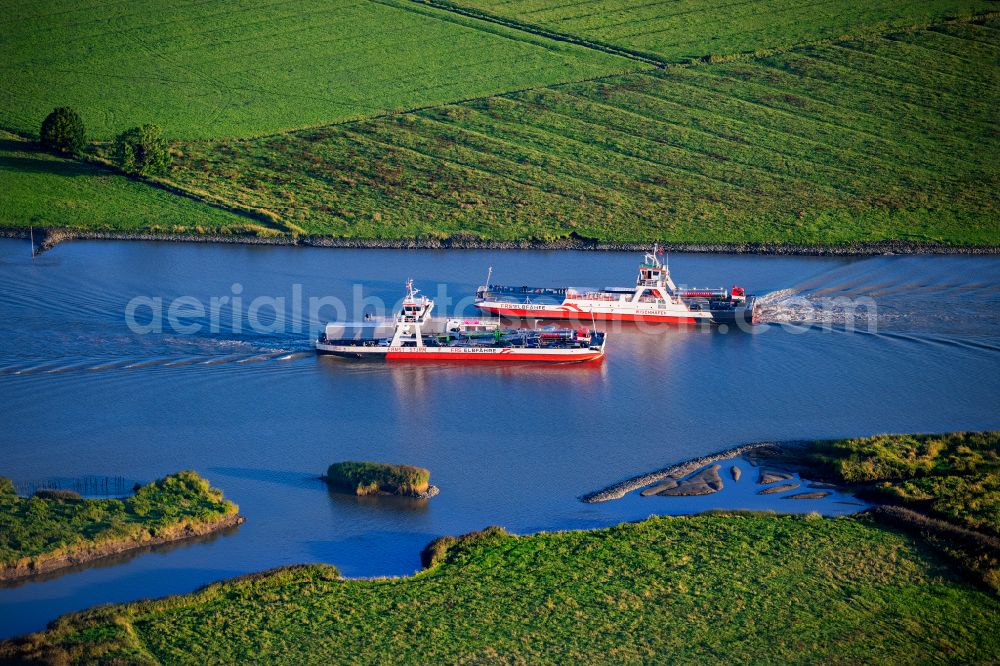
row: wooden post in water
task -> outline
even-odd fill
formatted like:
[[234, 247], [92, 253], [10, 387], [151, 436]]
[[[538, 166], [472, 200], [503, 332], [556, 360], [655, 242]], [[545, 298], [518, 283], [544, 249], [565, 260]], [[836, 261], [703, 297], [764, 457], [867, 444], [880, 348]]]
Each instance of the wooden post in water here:
[[33, 260], [35, 253], [35, 246], [33, 238], [33, 225], [29, 225], [29, 229], [31, 248], [31, 256]]

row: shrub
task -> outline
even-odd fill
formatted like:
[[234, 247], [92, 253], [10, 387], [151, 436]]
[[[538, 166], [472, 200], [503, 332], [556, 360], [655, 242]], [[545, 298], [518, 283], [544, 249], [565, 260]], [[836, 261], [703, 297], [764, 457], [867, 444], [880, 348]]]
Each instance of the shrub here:
[[86, 143], [85, 127], [81, 117], [75, 110], [69, 107], [57, 107], [43, 121], [41, 126], [40, 137], [42, 144], [48, 148], [62, 153], [75, 154], [82, 152]]
[[420, 556], [422, 566], [426, 569], [431, 568], [443, 562], [447, 556], [449, 550], [458, 540], [452, 536], [445, 536], [434, 540], [422, 550]]
[[161, 174], [168, 172], [171, 159], [168, 145], [162, 134], [162, 130], [159, 126], [152, 124], [146, 124], [139, 127], [134, 127], [122, 133], [116, 137], [114, 150], [114, 160], [125, 173], [145, 176]]
[[396, 494], [417, 494], [427, 492], [430, 474], [428, 469], [407, 465], [399, 465], [369, 462], [361, 462], [347, 461], [333, 464], [329, 466], [326, 477], [327, 483], [333, 487], [362, 495], [375, 494], [381, 492]]
[[16, 495], [16, 490], [12, 480], [6, 477], [0, 477], [0, 496], [9, 496]]

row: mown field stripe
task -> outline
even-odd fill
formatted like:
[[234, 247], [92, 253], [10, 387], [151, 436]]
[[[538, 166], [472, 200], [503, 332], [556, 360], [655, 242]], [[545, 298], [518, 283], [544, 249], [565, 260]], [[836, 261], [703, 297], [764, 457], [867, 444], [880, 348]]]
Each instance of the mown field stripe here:
[[[818, 6], [838, 3], [843, 0], [807, 0], [798, 4], [790, 2], [783, 3], [779, 9], [769, 11], [769, 16], [778, 16], [799, 10], [813, 9]], [[677, 33], [678, 29], [675, 25], [667, 28], [648, 30], [641, 30], [634, 32], [613, 32], [615, 38], [623, 38], [627, 39], [671, 33]], [[732, 19], [727, 16], [720, 16], [713, 13], [708, 20], [700, 22], [700, 26], [728, 26], [732, 24]], [[609, 27], [611, 28], [633, 24], [646, 23], [649, 18], [641, 16], [618, 24], [606, 24], [601, 22], [602, 29]], [[703, 9], [698, 8], [670, 16], [692, 15], [697, 16], [710, 16]], [[725, 8], [742, 5], [756, 5], [755, 0], [746, 0], [742, 2], [731, 3], [721, 6]], [[802, 20], [802, 16], [796, 15], [777, 25], [796, 24]], [[813, 12], [802, 12], [810, 15]]]
[[[461, 167], [469, 171], [487, 174], [491, 176], [510, 180], [530, 189], [535, 189], [548, 195], [573, 200], [573, 194], [566, 192], [543, 188], [536, 183], [520, 180], [511, 175], [515, 171], [504, 172], [490, 169], [482, 165], [463, 161], [454, 157], [447, 157], [437, 154], [422, 151], [412, 146], [404, 146], [384, 140], [374, 138], [370, 135], [360, 135], [351, 128], [344, 128], [344, 131], [370, 143], [382, 146], [383, 148], [400, 150], [417, 154], [428, 159]], [[506, 160], [502, 156], [496, 155], [495, 159], [499, 161]], [[592, 182], [587, 185], [597, 185]]]
[[[578, 136], [571, 136], [557, 123], [543, 121], [545, 115], [540, 115], [535, 120], [533, 126], [548, 137], [557, 137], [563, 141], [578, 147], [573, 153], [580, 155], [597, 152], [604, 153], [604, 157], [618, 156], [622, 162], [629, 163], [636, 162], [656, 168], [658, 173], [669, 172], [681, 173], [738, 191], [742, 190], [739, 184], [721, 176], [704, 173], [692, 167], [662, 161], [630, 151], [617, 141], [613, 142], [604, 139], [597, 145]], [[625, 133], [611, 129], [601, 123], [590, 122], [577, 118], [573, 120], [582, 125], [600, 129], [603, 137]], [[539, 109], [550, 115], [565, 116], [531, 100], [517, 99], [516, 101]]]
[[[695, 104], [693, 95], [678, 99], [666, 98], [655, 96], [650, 91], [634, 92], [657, 103], [669, 105], [686, 112], [691, 119], [710, 119], [723, 125], [734, 124], [746, 129], [745, 136], [759, 135], [761, 131], [770, 135], [778, 135], [782, 138], [771, 145], [754, 144], [751, 149], [771, 151], [795, 161], [818, 165], [824, 168], [851, 174], [855, 176], [865, 176], [868, 170], [864, 164], [871, 161], [870, 156], [853, 149], [818, 140], [808, 133], [810, 118], [796, 117], [795, 127], [802, 127], [802, 133], [790, 132], [791, 123], [779, 123], [780, 126], [767, 126], [759, 123], [755, 124], [736, 115], [732, 117], [721, 114], [716, 106], [709, 103]], [[803, 144], [801, 151], [790, 152], [789, 139]], [[747, 144], [746, 140], [733, 138], [716, 132], [717, 135], [739, 145]], [[828, 161], [816, 161], [817, 155], [828, 156]], [[680, 125], [686, 129], [689, 125]], [[817, 146], [823, 150], [816, 151]], [[696, 131], [693, 126], [690, 131]]]
[[989, 2], [928, 0], [909, 2], [904, 9], [890, 1], [809, 0], [790, 3], [771, 0], [739, 0], [732, 2], [680, 0], [637, 3], [630, 0], [608, 0], [558, 4], [530, 2], [491, 3], [485, 0], [440, 0], [469, 11], [487, 13], [502, 20], [522, 22], [534, 28], [576, 35], [580, 38], [652, 54], [663, 63], [678, 63], [714, 55], [729, 58], [782, 52], [808, 44], [821, 43], [847, 35], [866, 36], [954, 19], [967, 19], [988, 14], [993, 9]]
[[[884, 137], [868, 129], [861, 128], [847, 123], [840, 117], [836, 118], [816, 112], [808, 112], [803, 109], [793, 110], [762, 99], [757, 99], [752, 96], [752, 92], [763, 90], [773, 92], [766, 85], [753, 83], [741, 89], [726, 91], [730, 97], [747, 105], [767, 110], [767, 112], [777, 114], [790, 119], [805, 118], [814, 121], [817, 125], [826, 126], [835, 132], [845, 132], [861, 135], [876, 141], [883, 147], [893, 151], [892, 144], [888, 137]], [[717, 78], [721, 83], [727, 79], [717, 73], [708, 73], [708, 77]], [[687, 87], [698, 89], [691, 83], [681, 83]], [[924, 159], [924, 157], [917, 155], [910, 158]], [[701, 82], [707, 83], [710, 79], [700, 79]], [[720, 90], [715, 88], [716, 93], [724, 94]]]
[[[583, 187], [576, 192], [587, 191], [587, 198], [597, 198], [609, 204], [615, 202], [619, 197], [618, 191], [612, 186], [615, 180], [625, 180], [619, 172], [596, 168], [586, 162], [561, 154], [556, 157], [557, 162], [553, 165], [550, 152], [549, 159], [536, 161], [533, 165], [536, 169], [544, 169], [545, 175], [556, 183], [560, 189], [573, 182], [580, 182]], [[488, 128], [473, 129], [465, 125], [456, 127], [437, 121], [463, 135], [471, 135], [498, 149], [506, 149], [508, 153], [514, 148], [531, 155], [545, 155], [535, 145], [497, 139], [496, 132], [501, 131], [495, 124]], [[496, 174], [505, 178], [512, 174], [523, 170], [523, 165], [517, 160], [493, 150], [486, 151], [486, 144], [482, 147], [468, 145], [470, 150], [511, 166], [509, 170]], [[567, 200], [577, 202], [579, 195], [569, 191], [564, 193]], [[548, 136], [542, 136], [538, 142], [544, 143]], [[652, 188], [656, 185], [649, 183]]]
[[974, 58], [970, 56], [970, 52], [965, 49], [954, 51], [948, 50], [932, 45], [929, 41], [930, 35], [935, 34], [930, 29], [919, 34], [916, 38], [921, 40], [920, 42], [909, 39], [915, 37], [910, 33], [898, 33], [884, 36], [884, 39], [913, 48], [915, 50], [920, 50], [930, 52], [935, 58], [944, 57], [951, 58], [967, 65], [975, 65], [979, 62]]
[[[503, 137], [502, 143], [521, 146], [542, 155], [550, 156], [545, 166], [554, 175], [558, 174], [561, 180], [571, 181], [581, 179], [583, 174], [602, 174], [597, 180], [590, 178], [584, 179], [591, 188], [607, 189], [609, 183], [626, 184], [620, 181], [635, 180], [622, 175], [627, 172], [592, 166], [591, 162], [582, 161], [581, 156], [588, 153], [587, 146], [583, 145], [581, 150], [579, 141], [571, 139], [539, 125], [538, 122], [525, 123], [505, 115], [501, 117], [491, 116], [487, 119], [492, 120], [494, 124], [480, 132], [481, 136], [496, 139]], [[555, 154], [552, 149], [561, 144], [571, 144], [575, 148]], [[522, 100], [505, 99], [508, 103], [525, 105]], [[550, 162], [553, 157], [559, 161], [555, 168]], [[613, 151], [609, 151], [604, 158], [617, 154]], [[494, 107], [490, 112], [499, 113], [498, 109]], [[505, 122], [502, 126], [496, 124], [497, 121]]]
[[[533, 126], [529, 128], [515, 123], [516, 128], [509, 123], [499, 126], [496, 121], [501, 120], [491, 116], [483, 119], [495, 121], [487, 127], [472, 129], [465, 125], [458, 126], [448, 125], [458, 139], [474, 137], [481, 140], [483, 147], [468, 145], [469, 151], [481, 153], [508, 166], [507, 171], [497, 173], [504, 178], [523, 170], [523, 166], [509, 155], [514, 147], [534, 158], [534, 167], [544, 171], [547, 183], [551, 184], [546, 190], [555, 189], [569, 201], [577, 203], [580, 191], [586, 192], [588, 197], [598, 198], [607, 203], [615, 202], [619, 197], [617, 186], [628, 179], [620, 173], [597, 168], [573, 155], [555, 154], [540, 149], [547, 145], [552, 145], [551, 137], [541, 129]], [[521, 141], [503, 140], [496, 134], [505, 132], [507, 136], [518, 137]], [[566, 187], [574, 183], [580, 183], [575, 190]]]
[[[563, 154], [556, 155], [539, 151], [537, 145], [551, 145], [551, 141], [547, 135], [528, 144], [522, 143], [532, 133], [537, 134], [539, 130], [529, 130], [520, 126], [515, 131], [508, 126], [502, 128], [494, 124], [490, 126], [490, 132], [473, 130], [467, 126], [446, 128], [455, 134], [455, 142], [465, 138], [464, 144], [470, 152], [479, 153], [479, 160], [489, 159], [506, 166], [505, 170], [495, 172], [496, 177], [524, 182], [522, 178], [512, 175], [525, 172], [524, 163], [510, 155], [512, 149], [517, 148], [522, 156], [530, 156], [533, 161], [532, 168], [542, 170], [540, 183], [545, 183], [544, 192], [556, 192], [569, 202], [578, 203], [579, 192], [586, 192], [588, 199], [599, 199], [610, 204], [619, 201], [621, 197], [619, 190], [609, 187], [609, 181], [622, 180], [620, 173], [596, 169], [589, 164]], [[514, 143], [510, 139], [500, 140], [497, 135], [511, 130], [520, 135], [521, 142]], [[468, 145], [468, 138], [478, 138], [482, 145]], [[576, 193], [565, 188], [578, 181]]]
[[[908, 104], [930, 114], [938, 114], [943, 112], [954, 116], [961, 115], [965, 109], [979, 100], [967, 98], [963, 99], [946, 91], [922, 86], [917, 83], [909, 83], [876, 76], [872, 76], [872, 83], [880, 83], [887, 89], [892, 89], [896, 95], [906, 99]], [[829, 71], [834, 70], [840, 70], [848, 72], [855, 72], [859, 71], [845, 65], [840, 65], [828, 58], [818, 57], [809, 54], [804, 53], [795, 55], [803, 60], [811, 61]], [[938, 99], [946, 103], [936, 106], [930, 98]], [[819, 81], [826, 81], [826, 78], [812, 77]], [[840, 120], [845, 123], [850, 122], [848, 117]], [[931, 138], [924, 136], [925, 140]]]
[[[719, 155], [706, 150], [700, 150], [678, 143], [665, 140], [655, 136], [647, 137], [615, 127], [608, 127], [599, 119], [590, 120], [568, 115], [547, 107], [539, 105], [539, 108], [595, 129], [603, 129], [604, 134], [615, 134], [629, 137], [643, 141], [649, 141], [677, 152], [691, 154], [695, 161], [701, 161], [705, 164], [711, 164], [711, 161], [719, 159]], [[620, 155], [642, 159], [647, 159], [650, 163], [667, 168], [679, 169], [689, 173], [698, 174], [712, 180], [742, 189], [743, 185], [742, 181], [720, 175], [698, 170], [693, 167], [686, 167], [673, 162], [666, 162], [644, 158], [617, 148], [612, 151]], [[748, 162], [739, 160], [727, 155], [725, 161], [743, 166], [748, 172], [760, 174], [774, 180], [786, 183], [793, 180], [791, 176]], [[857, 196], [857, 191], [816, 180], [815, 184], [821, 189], [828, 189], [852, 196]], [[606, 110], [610, 113], [629, 113], [628, 111], [606, 106]], [[653, 124], [670, 124], [654, 120]]]
[[[943, 29], [947, 26], [929, 26], [926, 31], [928, 39], [932, 41], [936, 46], [953, 54], [970, 55], [975, 55], [976, 59], [972, 62], [996, 62], [1000, 57], [1000, 44], [989, 44], [968, 39], [964, 35], [947, 32]], [[901, 37], [905, 41], [910, 41], [915, 37], [904, 33]], [[968, 28], [976, 24], [966, 24], [958, 27]]]
[[[811, 50], [786, 54], [779, 63], [766, 59], [760, 64], [780, 73], [792, 72], [797, 77], [815, 82], [818, 90], [829, 90], [838, 89], [854, 95], [870, 95], [878, 88], [892, 91], [910, 106], [932, 114], [951, 113], [963, 114], [969, 107], [969, 100], [952, 94], [950, 90], [920, 82], [882, 79], [882, 86], [874, 86], [869, 74], [826, 57], [817, 57], [817, 53]], [[996, 92], [988, 91], [988, 95], [995, 96]]]
[[[876, 138], [884, 145], [895, 145], [901, 136], [905, 136], [912, 143], [921, 145], [925, 151], [942, 155], [950, 155], [951, 148], [929, 138], [926, 129], [922, 127], [910, 127], [903, 123], [887, 128], [878, 114], [865, 110], [861, 105], [850, 103], [843, 98], [835, 102], [809, 95], [803, 89], [798, 89], [794, 95], [796, 100], [809, 101], [816, 107], [810, 110], [802, 109], [801, 113], [789, 108], [781, 107], [793, 116], [804, 121], [820, 121], [828, 124], [835, 122], [846, 130], [862, 133], [869, 137]], [[786, 89], [764, 83], [757, 83], [754, 89], [770, 91], [779, 96], [787, 93]], [[922, 166], [914, 164], [913, 168], [932, 169], [936, 163], [929, 159], [929, 155], [925, 155], [926, 164]], [[837, 87], [849, 93], [850, 89], [846, 84], [834, 84], [830, 87]], [[728, 82], [729, 78], [720, 74], [720, 78]], [[902, 112], [907, 112], [913, 109], [906, 109]]]
[[[824, 174], [829, 175], [838, 172], [856, 177], [866, 175], [864, 168], [859, 165], [854, 165], [849, 162], [826, 163], [814, 160], [807, 154], [798, 154], [784, 151], [776, 147], [759, 145], [752, 148], [756, 153], [764, 152], [771, 153], [792, 162], [809, 164], [816, 172], [806, 177], [821, 187], [854, 195], [859, 192], [844, 187], [823, 182], [821, 179]], [[605, 104], [597, 104], [619, 112], [633, 115], [654, 126], [663, 126], [675, 129], [681, 132], [697, 134], [726, 143], [741, 150], [750, 150], [745, 142], [733, 137], [701, 127], [668, 120], [641, 113], [634, 109], [622, 109]], [[743, 158], [728, 157], [731, 162], [752, 169], [768, 172], [773, 178], [791, 181], [792, 177], [768, 167], [750, 162]], [[652, 139], [683, 150], [689, 149], [682, 144], [654, 138]], [[702, 149], [698, 154], [710, 156], [714, 154]], [[659, 101], [665, 101], [637, 92], [633, 94], [637, 94]], [[582, 96], [579, 98], [594, 102], [595, 100]], [[678, 108], [685, 108], [681, 103], [675, 103]], [[801, 138], [785, 133], [790, 137]]]
[[[914, 50], [924, 53], [929, 50], [918, 45], [902, 41], [891, 41], [888, 35], [878, 40], [853, 40], [839, 43], [831, 46], [848, 49], [912, 69], [915, 59], [911, 57]], [[938, 76], [964, 79], [980, 85], [992, 85], [997, 77], [988, 70], [969, 68], [958, 69], [963, 61], [967, 64], [970, 60], [940, 51], [931, 51], [937, 55], [931, 60], [920, 58], [920, 68], [936, 72]]]
[[[815, 129], [823, 126], [830, 127], [833, 136], [844, 129], [831, 123], [809, 116], [799, 115], [787, 109], [764, 104], [752, 99], [732, 95], [726, 101], [738, 107], [763, 112], [751, 114], [759, 126], [769, 131], [792, 135], [799, 139], [821, 146], [839, 154], [853, 155], [857, 160], [864, 161], [867, 155], [820, 138], [815, 134]], [[706, 99], [703, 105], [692, 104], [694, 99], [701, 99], [698, 94], [705, 94], [703, 89], [685, 82], [677, 82], [679, 86], [686, 88], [691, 92], [691, 97], [677, 104], [687, 105], [709, 114], [716, 112], [710, 100]], [[790, 129], [799, 128], [804, 123], [809, 123], [814, 131], [811, 135], [802, 126], [802, 133]], [[666, 101], [672, 101], [668, 98], [659, 97], [648, 91], [647, 95]], [[784, 129], [767, 125], [765, 121], [780, 124]], [[885, 143], [882, 137], [871, 137], [879, 139], [880, 143]], [[787, 122], [777, 123], [779, 118]]]
[[[876, 77], [882, 81], [890, 81], [901, 85], [896, 87], [912, 86], [925, 88], [940, 83], [942, 88], [949, 88], [948, 95], [966, 103], [980, 98], [989, 92], [989, 87], [979, 85], [979, 82], [954, 73], [943, 72], [935, 68], [907, 62], [854, 48], [848, 43], [833, 44], [824, 49], [818, 49], [806, 52], [805, 56], [828, 62], [836, 62], [838, 67], [850, 68], [869, 77]], [[960, 86], [947, 86], [947, 79], [957, 79], [966, 85]], [[835, 57], [834, 49], [848, 56], [842, 60]], [[878, 60], [892, 63], [893, 67], [886, 67]], [[892, 72], [895, 76], [884, 74], [888, 71]], [[915, 70], [919, 71], [920, 75], [915, 75]]]

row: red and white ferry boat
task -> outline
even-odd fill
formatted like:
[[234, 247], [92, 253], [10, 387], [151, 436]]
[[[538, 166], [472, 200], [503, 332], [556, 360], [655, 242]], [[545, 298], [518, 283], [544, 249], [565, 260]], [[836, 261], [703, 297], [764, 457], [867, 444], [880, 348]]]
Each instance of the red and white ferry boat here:
[[392, 336], [388, 337], [343, 337], [350, 325], [329, 323], [315, 345], [317, 352], [355, 359], [477, 362], [532, 362], [565, 363], [596, 361], [604, 357], [605, 334], [588, 328], [531, 330], [503, 327], [496, 321], [449, 319], [434, 319], [430, 316], [434, 306], [432, 299], [419, 295], [410, 280], [407, 284], [407, 293], [400, 310], [390, 322], [366, 322], [359, 327], [375, 330], [391, 325]]
[[478, 287], [475, 306], [486, 312], [511, 318], [526, 318], [678, 323], [713, 323], [720, 324], [753, 323], [755, 298], [747, 295], [743, 288], [734, 285], [730, 291], [724, 288], [678, 288], [671, 278], [668, 267], [660, 259], [663, 250], [654, 245], [653, 251], [646, 254], [639, 266], [635, 287], [592, 290], [573, 288], [546, 288], [508, 286], [488, 284]]

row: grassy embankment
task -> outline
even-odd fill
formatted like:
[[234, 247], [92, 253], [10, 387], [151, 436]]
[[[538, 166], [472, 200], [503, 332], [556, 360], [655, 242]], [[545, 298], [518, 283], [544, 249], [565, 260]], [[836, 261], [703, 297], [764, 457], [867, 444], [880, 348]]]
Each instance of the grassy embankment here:
[[134, 495], [124, 499], [78, 499], [62, 493], [42, 492], [30, 498], [17, 497], [9, 480], [0, 478], [0, 579], [12, 579], [44, 572], [150, 544], [171, 541], [208, 532], [240, 522], [238, 507], [194, 472], [181, 472], [141, 487]]
[[210, 191], [223, 199], [266, 210], [309, 233], [356, 238], [445, 238], [461, 234], [489, 240], [556, 239], [578, 236], [610, 242], [765, 242], [807, 245], [890, 240], [996, 246], [1000, 241], [1000, 135], [996, 131], [996, 108], [1000, 107], [1000, 20], [993, 19], [815, 45], [757, 59], [679, 67], [510, 94], [389, 117], [255, 140], [185, 143], [172, 179], [184, 186]]
[[361, 496], [375, 494], [419, 495], [428, 492], [430, 473], [427, 469], [413, 466], [370, 462], [338, 462], [330, 465], [324, 478], [331, 487]]
[[[214, 585], [191, 595], [101, 608], [60, 618], [45, 632], [0, 644], [0, 657], [35, 658], [61, 663], [148, 663], [395, 662], [553, 662], [557, 660], [615, 663], [647, 661], [749, 663], [923, 663], [936, 661], [988, 663], [1000, 660], [1000, 637], [995, 630], [1000, 610], [999, 597], [970, 584], [940, 556], [934, 533], [930, 541], [865, 516], [835, 518], [738, 513], [652, 519], [602, 530], [512, 536], [495, 527], [466, 537], [438, 539], [424, 551], [425, 571], [406, 579], [342, 580], [332, 566], [295, 567]], [[818, 443], [810, 462], [838, 472], [841, 479], [890, 480], [903, 486], [911, 482], [962, 488], [950, 501], [975, 510], [943, 513], [965, 524], [981, 524], [983, 494], [979, 475], [997, 471], [998, 433], [928, 436], [894, 436]]]
[[827, 519], [762, 515], [710, 515], [686, 518], [656, 518], [603, 530], [514, 537], [495, 529], [437, 545], [431, 568], [411, 578], [381, 580], [341, 580], [333, 567], [309, 565], [217, 585], [191, 595], [101, 608], [57, 620], [47, 632], [0, 645], [0, 656], [37, 657], [61, 663], [219, 663], [329, 663], [586, 662], [619, 663], [642, 661], [752, 663], [986, 661], [1000, 658], [1000, 639], [995, 630], [1000, 601], [956, 579], [919, 541], [856, 519]]

